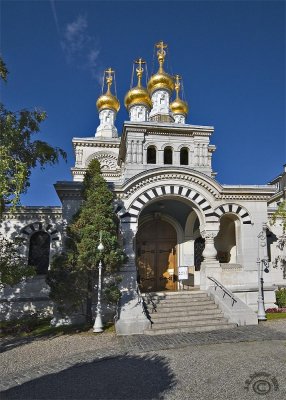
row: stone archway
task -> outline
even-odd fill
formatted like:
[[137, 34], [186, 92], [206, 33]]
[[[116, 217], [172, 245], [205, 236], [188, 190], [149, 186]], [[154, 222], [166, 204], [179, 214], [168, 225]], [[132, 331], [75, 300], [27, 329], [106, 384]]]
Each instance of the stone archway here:
[[140, 283], [140, 287], [143, 292], [150, 291], [173, 290], [177, 290], [177, 235], [175, 230], [169, 222], [163, 220], [159, 217], [155, 217], [152, 219], [148, 220], [142, 224], [138, 231], [136, 238], [136, 261], [138, 273], [138, 280]]

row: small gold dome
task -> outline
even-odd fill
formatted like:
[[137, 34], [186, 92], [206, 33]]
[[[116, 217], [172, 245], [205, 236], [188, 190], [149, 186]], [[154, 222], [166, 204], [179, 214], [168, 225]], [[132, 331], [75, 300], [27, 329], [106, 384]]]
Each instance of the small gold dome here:
[[99, 97], [96, 103], [97, 108], [99, 112], [105, 109], [110, 109], [116, 111], [114, 112], [118, 112], [120, 108], [120, 104], [118, 100], [115, 96], [108, 92]]
[[163, 66], [166, 54], [165, 50], [163, 49], [167, 48], [167, 45], [162, 41], [158, 43], [157, 42], [156, 47], [160, 49], [157, 51], [157, 55], [159, 64], [159, 68], [158, 72], [151, 77], [147, 85], [150, 96], [156, 90], [160, 89], [164, 89], [170, 91], [171, 93], [174, 89], [174, 82], [173, 77], [172, 77], [167, 73], [163, 70]]
[[189, 111], [187, 103], [179, 98], [177, 98], [170, 104], [170, 108], [174, 115], [175, 114], [184, 114], [184, 115], [188, 114], [188, 110]]
[[179, 75], [175, 75], [175, 82], [176, 98], [170, 105], [170, 109], [173, 113], [174, 114], [182, 114], [187, 115], [189, 110], [188, 105], [188, 104], [179, 97], [179, 91], [181, 86], [180, 82], [181, 78]]
[[145, 88], [137, 86], [128, 91], [128, 92], [125, 97], [124, 104], [125, 102], [125, 106], [128, 110], [134, 105], [143, 105], [149, 108], [149, 110], [152, 106], [152, 103], [148, 92]]
[[112, 74], [114, 74], [114, 71], [110, 68], [104, 72], [108, 75], [105, 76], [107, 86], [107, 90], [106, 93], [101, 95], [98, 99], [96, 103], [97, 108], [99, 112], [105, 109], [110, 109], [116, 112], [117, 113], [118, 112], [120, 108], [120, 104], [118, 99], [111, 93], [110, 88], [112, 84], [113, 79]]
[[128, 110], [134, 105], [143, 105], [151, 109], [152, 105], [152, 103], [148, 92], [147, 89], [141, 86], [141, 81], [143, 73], [144, 69], [143, 71], [142, 64], [143, 64], [147, 63], [141, 58], [140, 58], [133, 63], [138, 64], [138, 68], [136, 68], [136, 69], [138, 80], [137, 86], [130, 89], [127, 93], [124, 100], [125, 106]]
[[159, 70], [157, 74], [152, 75], [148, 83], [148, 90], [150, 94], [151, 95], [152, 95], [154, 91], [159, 89], [163, 89], [167, 90], [171, 92], [174, 90], [174, 82], [172, 77], [164, 71]]

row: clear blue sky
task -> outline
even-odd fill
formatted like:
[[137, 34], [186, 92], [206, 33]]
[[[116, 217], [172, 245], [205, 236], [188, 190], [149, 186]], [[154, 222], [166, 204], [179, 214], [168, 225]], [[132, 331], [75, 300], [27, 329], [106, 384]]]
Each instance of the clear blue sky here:
[[213, 163], [219, 182], [229, 184], [265, 184], [281, 172], [286, 159], [285, 132], [285, 1], [279, 1], [116, 1], [1, 1], [1, 52], [10, 72], [8, 84], [1, 86], [1, 99], [10, 110], [39, 107], [47, 111], [49, 119], [43, 124], [39, 138], [67, 150], [68, 161], [42, 171], [38, 169], [33, 172], [29, 192], [21, 199], [24, 205], [55, 205], [60, 204], [52, 184], [59, 180], [71, 180], [70, 167], [75, 163], [71, 143], [72, 137], [84, 137], [93, 136], [99, 123], [95, 102], [100, 93], [99, 78], [105, 68], [111, 66], [116, 70], [117, 92], [121, 105], [116, 124], [120, 133], [127, 114], [122, 100], [130, 85], [132, 61], [139, 56], [145, 58], [151, 72], [154, 43], [162, 39], [169, 44], [169, 71], [181, 74], [184, 81], [185, 95], [190, 107], [188, 124], [212, 125], [216, 128], [211, 142], [217, 146]]

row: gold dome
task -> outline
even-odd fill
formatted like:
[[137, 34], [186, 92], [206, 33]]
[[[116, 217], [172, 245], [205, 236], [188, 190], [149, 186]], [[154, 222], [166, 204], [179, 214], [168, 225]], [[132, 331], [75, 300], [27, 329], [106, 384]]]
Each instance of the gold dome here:
[[97, 108], [99, 112], [105, 109], [111, 109], [115, 111], [116, 112], [118, 112], [120, 108], [120, 104], [118, 100], [115, 96], [110, 93], [106, 92], [106, 93], [99, 97], [96, 103]]
[[174, 115], [175, 114], [182, 114], [187, 115], [189, 110], [188, 105], [186, 102], [181, 99], [180, 99], [179, 95], [180, 85], [181, 87], [179, 80], [182, 78], [178, 75], [175, 76], [176, 82], [175, 80], [176, 99], [170, 104], [170, 108]]
[[174, 115], [175, 114], [184, 114], [184, 115], [188, 114], [188, 107], [187, 103], [182, 100], [178, 98], [179, 99], [175, 99], [170, 105], [170, 108]]
[[147, 85], [150, 96], [156, 90], [160, 89], [164, 89], [170, 91], [171, 93], [174, 89], [174, 81], [172, 77], [163, 70], [163, 66], [166, 54], [165, 50], [164, 49], [168, 46], [162, 42], [164, 41], [162, 41], [155, 45], [157, 46], [156, 47], [160, 49], [157, 51], [157, 55], [159, 64], [159, 68], [158, 72], [151, 77]]
[[128, 110], [134, 105], [143, 105], [151, 109], [152, 105], [152, 103], [148, 92], [145, 88], [141, 86], [141, 80], [143, 72], [142, 64], [146, 62], [140, 58], [140, 59], [134, 62], [140, 66], [136, 69], [138, 80], [137, 86], [129, 90], [126, 95], [124, 100], [125, 106]]
[[110, 109], [116, 112], [117, 113], [118, 112], [120, 108], [120, 104], [118, 99], [111, 93], [110, 89], [113, 80], [112, 73], [114, 73], [110, 67], [109, 69], [104, 72], [108, 74], [106, 76], [107, 90], [105, 94], [101, 95], [98, 99], [96, 103], [97, 108], [99, 112], [105, 109]]

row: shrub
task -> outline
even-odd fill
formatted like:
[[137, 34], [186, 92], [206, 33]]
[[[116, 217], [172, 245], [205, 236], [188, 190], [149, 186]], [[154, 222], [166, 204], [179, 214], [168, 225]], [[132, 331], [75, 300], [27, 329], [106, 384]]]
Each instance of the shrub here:
[[286, 307], [286, 288], [281, 288], [276, 291], [276, 303], [279, 308]]

